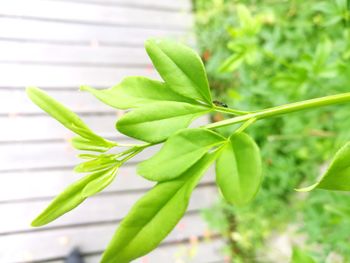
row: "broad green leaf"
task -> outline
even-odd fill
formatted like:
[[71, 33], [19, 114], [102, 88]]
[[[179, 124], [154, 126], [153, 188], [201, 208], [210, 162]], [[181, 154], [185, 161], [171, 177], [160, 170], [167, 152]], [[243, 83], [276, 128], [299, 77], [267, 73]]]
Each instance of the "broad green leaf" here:
[[86, 176], [72, 184], [68, 187], [52, 201], [46, 209], [35, 219], [33, 221], [31, 225], [36, 227], [45, 225], [73, 209], [83, 202], [86, 198], [82, 195], [82, 191], [86, 186], [89, 183], [104, 174], [104, 172], [98, 172]]
[[156, 248], [160, 243], [170, 232], [173, 229], [184, 214], [186, 210], [193, 190], [204, 173], [216, 157], [216, 153], [212, 153], [205, 156], [193, 166], [176, 179], [169, 181], [159, 183], [154, 187], [136, 203], [128, 214], [121, 223], [115, 234], [103, 255], [101, 263], [127, 263], [146, 254]]
[[198, 128], [196, 129], [186, 129], [175, 134], [169, 138], [159, 152], [149, 159], [139, 164], [137, 168], [138, 173], [149, 180], [158, 181], [164, 181], [173, 179], [179, 176], [207, 153], [211, 149], [214, 147], [224, 143], [226, 139], [220, 135], [212, 131], [205, 129]]
[[316, 188], [328, 190], [350, 191], [350, 142], [347, 142], [335, 155], [330, 165], [325, 173], [318, 182], [308, 187], [300, 189], [295, 189], [298, 191], [310, 191]]
[[164, 101], [176, 101], [192, 103], [197, 103], [196, 101], [186, 98], [176, 93], [169, 88], [167, 86], [165, 83], [150, 79], [142, 77], [129, 77], [124, 79], [121, 83], [111, 88], [107, 89], [96, 89], [86, 86], [82, 86], [80, 90], [85, 90], [90, 92], [97, 98], [106, 104], [118, 109], [124, 109], [137, 108], [148, 105], [155, 102]]
[[90, 182], [85, 186], [82, 192], [82, 196], [86, 198], [94, 195], [100, 192], [113, 182], [117, 174], [117, 171], [118, 167], [115, 167], [110, 169], [104, 174]]
[[300, 249], [296, 247], [293, 247], [293, 251], [292, 256], [290, 263], [316, 263], [309, 255]]
[[216, 181], [225, 199], [229, 202], [235, 205], [243, 205], [252, 200], [258, 191], [262, 180], [262, 166], [259, 148], [251, 137], [244, 133], [236, 134], [231, 136], [230, 140], [221, 151], [216, 163]]
[[205, 69], [200, 57], [190, 48], [184, 45], [175, 42], [164, 40], [148, 40], [145, 45], [148, 54], [157, 70], [168, 86], [176, 92], [186, 97], [204, 102], [208, 105], [212, 105], [212, 101]]
[[122, 133], [130, 137], [153, 143], [162, 141], [167, 138], [175, 132], [188, 126], [192, 121], [200, 116], [210, 112], [212, 110], [203, 106], [177, 102], [159, 102], [148, 106], [133, 110], [120, 118], [116, 125], [118, 130]]

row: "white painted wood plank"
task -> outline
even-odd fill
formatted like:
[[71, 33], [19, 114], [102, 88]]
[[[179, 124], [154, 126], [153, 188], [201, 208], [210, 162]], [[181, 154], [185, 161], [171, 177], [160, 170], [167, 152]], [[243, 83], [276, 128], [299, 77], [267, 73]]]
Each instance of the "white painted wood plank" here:
[[192, 35], [183, 30], [149, 29], [144, 28], [100, 26], [94, 25], [72, 24], [56, 22], [50, 22], [30, 20], [11, 18], [0, 18], [0, 38], [7, 39], [25, 40], [64, 43], [100, 45], [98, 44], [121, 45], [137, 45], [142, 46], [146, 39], [154, 37], [163, 37], [181, 39], [189, 39]]
[[[68, 254], [73, 247], [79, 247], [83, 253], [102, 251], [105, 248], [115, 231], [117, 224], [111, 224], [109, 225], [97, 225], [99, 226], [69, 228], [38, 232], [33, 232], [22, 234], [0, 236], [0, 245], [1, 249], [0, 262], [13, 262], [39, 260], [62, 257]], [[165, 240], [167, 242], [171, 241], [182, 240], [186, 238], [204, 235], [208, 232], [206, 224], [199, 214], [185, 216]]]
[[[93, 223], [108, 222], [120, 220], [124, 217], [136, 201], [142, 197], [144, 192], [139, 193], [120, 194], [106, 195], [100, 195], [90, 198], [73, 210], [48, 225], [40, 228], [42, 229], [72, 225], [89, 224]], [[6, 203], [0, 204], [0, 210], [2, 213], [0, 228], [0, 235], [6, 233], [21, 231], [29, 231], [34, 229], [30, 226], [30, 222], [42, 211], [46, 208], [50, 201], [49, 200], [41, 201], [37, 201], [14, 203]], [[189, 211], [196, 211], [203, 209], [212, 205], [216, 199], [216, 191], [213, 186], [197, 188], [192, 195], [189, 207]]]
[[[24, 201], [26, 199], [30, 199], [27, 201], [52, 198], [72, 183], [82, 176], [74, 172], [70, 169], [65, 169], [62, 170], [18, 172], [0, 173], [0, 179], [2, 183], [0, 185], [0, 202]], [[132, 166], [124, 166], [119, 169], [119, 171], [114, 183], [104, 190], [104, 193], [125, 193], [133, 191], [140, 191], [150, 188], [154, 183], [144, 179], [136, 173], [136, 167]], [[212, 167], [202, 179], [200, 183], [211, 184], [214, 180], [214, 167]]]
[[[0, 179], [2, 183], [0, 185], [0, 202], [9, 202], [18, 200], [31, 199], [28, 201], [35, 199], [51, 198], [58, 194], [70, 184], [79, 179], [82, 175], [76, 173], [69, 169], [64, 169], [64, 170], [20, 172], [4, 173], [0, 173]], [[103, 191], [109, 193], [113, 192], [128, 191], [135, 191], [149, 188], [154, 184], [137, 175], [135, 167], [131, 166], [124, 166], [119, 169], [115, 182]]]
[[[0, 142], [9, 142], [33, 140], [68, 140], [75, 135], [54, 119], [46, 115], [34, 116], [14, 116], [16, 115], [8, 117], [0, 117]], [[118, 117], [117, 112], [108, 113], [107, 115], [102, 115], [82, 116], [82, 118], [88, 126], [98, 134], [108, 138], [118, 138], [125, 139], [129, 138], [116, 131], [115, 124]], [[0, 150], [1, 152], [1, 145]]]
[[[171, 245], [161, 246], [156, 249], [149, 254], [137, 260], [133, 261], [133, 263], [143, 263], [147, 262], [154, 263], [170, 263], [181, 262], [200, 263], [229, 262], [224, 260], [223, 248], [225, 244], [223, 240], [219, 239], [209, 240], [198, 242], [193, 239], [193, 241], [189, 243], [180, 243]], [[95, 255], [93, 256], [88, 256], [84, 258], [85, 263], [98, 263], [100, 259], [101, 255]], [[51, 263], [63, 263], [63, 260], [57, 261]]]
[[126, 26], [165, 28], [177, 28], [188, 29], [192, 23], [190, 13], [180, 12], [165, 12], [160, 10], [148, 9], [138, 9], [120, 6], [113, 6], [93, 5], [86, 3], [63, 2], [42, 0], [12, 0], [10, 1], [0, 1], [0, 15], [12, 16], [22, 18], [29, 18], [67, 22], [72, 23], [85, 23], [111, 25]]
[[92, 67], [59, 66], [44, 65], [22, 65], [4, 64], [0, 63], [0, 83], [1, 87], [18, 87], [35, 86], [51, 88], [52, 87], [56, 88], [59, 87], [78, 87], [81, 85], [88, 85], [100, 87], [108, 87], [117, 84], [124, 78], [128, 76], [144, 76], [153, 78], [157, 78], [157, 73], [152, 67], [146, 68], [122, 68]]
[[190, 11], [191, 9], [191, 2], [187, 0], [132, 0], [50, 0], [53, 1], [67, 1], [79, 3], [92, 3], [102, 5], [122, 5], [140, 8], [163, 9], [169, 10], [184, 11]]
[[[78, 88], [74, 90], [49, 90], [49, 95], [59, 101], [73, 111], [77, 113], [110, 113], [117, 112], [117, 110], [109, 106], [104, 104], [98, 100], [88, 92], [79, 92]], [[44, 115], [44, 112], [29, 99], [26, 94], [24, 88], [23, 89], [9, 90], [0, 90], [0, 114], [10, 117], [15, 117], [21, 114], [40, 114]], [[0, 129], [0, 134], [3, 135], [2, 131]], [[102, 126], [104, 121], [101, 121]], [[4, 127], [1, 124], [0, 127]]]
[[142, 65], [144, 66], [152, 64], [147, 55], [145, 50], [142, 46], [138, 47], [125, 47], [121, 46], [117, 47], [109, 46], [92, 46], [94, 45], [86, 46], [62, 45], [42, 43], [31, 43], [7, 41], [0, 41], [0, 49], [7, 52], [0, 52], [0, 62], [40, 63], [45, 64], [54, 64], [52, 63], [61, 64], [92, 65], [97, 64], [102, 66], [105, 65], [135, 65]]
[[[35, 169], [42, 168], [40, 169], [74, 166], [82, 161], [82, 160], [77, 157], [78, 151], [74, 150], [69, 142], [64, 142], [52, 143], [46, 142], [44, 143], [40, 143], [8, 144], [0, 145], [0, 171]], [[139, 161], [151, 157], [155, 152], [159, 150], [160, 145], [156, 145], [145, 150], [134, 157], [131, 161]]]
[[[9, 117], [0, 117], [0, 143], [7, 142], [20, 142], [37, 140], [35, 141], [62, 140], [68, 140], [75, 135], [54, 119], [44, 113], [41, 115], [28, 116], [14, 115], [9, 115]], [[114, 113], [112, 108], [111, 110], [99, 115], [98, 114], [92, 115], [85, 115], [81, 117], [89, 127], [98, 134], [107, 138], [112, 138], [118, 140], [126, 140], [129, 138], [122, 134], [115, 128], [115, 124], [118, 119], [124, 113], [121, 111], [115, 111]], [[207, 117], [206, 116], [196, 120], [191, 127], [197, 127], [207, 123]], [[109, 107], [106, 106], [107, 111]], [[0, 150], [1, 152], [1, 145]]]

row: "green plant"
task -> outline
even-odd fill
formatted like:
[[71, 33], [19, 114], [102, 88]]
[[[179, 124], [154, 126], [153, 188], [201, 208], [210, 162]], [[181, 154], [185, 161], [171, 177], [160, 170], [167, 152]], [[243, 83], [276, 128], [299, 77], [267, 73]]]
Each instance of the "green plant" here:
[[[77, 206], [87, 198], [100, 192], [112, 182], [116, 175], [119, 167], [145, 149], [154, 145], [164, 143], [159, 152], [149, 159], [138, 164], [138, 173], [146, 179], [157, 182], [155, 186], [132, 207], [128, 215], [124, 218], [103, 255], [102, 262], [127, 262], [144, 255], [156, 248], [159, 244], [175, 226], [185, 212], [192, 192], [209, 166], [216, 160], [217, 185], [228, 202], [237, 206], [247, 204], [258, 192], [262, 178], [261, 158], [258, 146], [245, 130], [256, 122], [289, 113], [332, 105], [350, 102], [350, 93], [346, 93], [318, 98], [250, 112], [225, 107], [213, 103], [204, 67], [200, 58], [189, 47], [169, 41], [149, 40], [146, 44], [146, 50], [164, 82], [138, 77], [128, 77], [117, 86], [104, 90], [99, 90], [83, 86], [82, 90], [89, 91], [101, 101], [115, 108], [132, 110], [117, 120], [116, 127], [122, 134], [145, 142], [140, 144], [125, 145], [104, 139], [90, 130], [80, 118], [38, 88], [28, 88], [27, 93], [33, 102], [79, 136], [72, 139], [72, 145], [79, 150], [95, 152], [92, 154], [83, 153], [79, 156], [86, 161], [76, 166], [75, 171], [89, 174], [71, 185], [52, 201], [50, 205], [32, 222], [32, 226], [41, 226], [49, 223]], [[325, 175], [313, 186], [303, 191], [316, 188], [346, 191], [350, 191], [349, 144], [346, 144], [336, 155]], [[214, 112], [221, 112], [234, 116], [228, 119], [196, 128], [188, 128], [189, 124], [197, 117]], [[221, 135], [216, 129], [237, 124], [242, 124], [228, 136]], [[125, 150], [116, 153], [107, 152], [114, 147]]]
[[[273, 0], [195, 0], [196, 29], [197, 43], [206, 67], [210, 85], [217, 99], [235, 108], [246, 109], [260, 109], [282, 104], [291, 101], [303, 100], [330, 94], [335, 94], [349, 91], [348, 85], [350, 81], [349, 44], [349, 1], [343, 0], [336, 1], [312, 0], [308, 1], [296, 0], [291, 1]], [[305, 245], [317, 258], [317, 262], [324, 262], [330, 254], [339, 254], [345, 262], [350, 261], [350, 249], [345, 229], [349, 229], [350, 221], [344, 208], [349, 206], [350, 199], [348, 193], [340, 193], [317, 191], [305, 198], [305, 194], [293, 191], [289, 186], [303, 187], [312, 183], [328, 163], [329, 158], [334, 155], [334, 148], [342, 145], [350, 139], [348, 131], [350, 124], [347, 112], [335, 106], [307, 112], [300, 114], [291, 114], [286, 118], [276, 118], [256, 123], [249, 129], [249, 133], [256, 141], [260, 148], [263, 159], [263, 170], [268, 171], [256, 199], [244, 208], [230, 207], [223, 200], [215, 206], [216, 211], [221, 211], [220, 216], [209, 215], [209, 208], [205, 215], [214, 228], [220, 223], [228, 226], [225, 231], [218, 228], [227, 238], [228, 247], [235, 246], [240, 248], [240, 254], [231, 249], [231, 254], [236, 262], [241, 253], [244, 262], [269, 262], [265, 257], [276, 255], [279, 248], [271, 248], [267, 245], [277, 235], [282, 235], [292, 227], [296, 231], [288, 235], [292, 243], [297, 242], [300, 235], [305, 237]], [[245, 49], [250, 60], [244, 59], [230, 67], [230, 60], [237, 56], [239, 49], [234, 46], [244, 42], [255, 48]], [[217, 121], [227, 117], [216, 113], [212, 118]], [[222, 132], [231, 133], [235, 127], [227, 126]], [[257, 24], [255, 32], [244, 25]], [[329, 203], [336, 212], [330, 213]]]

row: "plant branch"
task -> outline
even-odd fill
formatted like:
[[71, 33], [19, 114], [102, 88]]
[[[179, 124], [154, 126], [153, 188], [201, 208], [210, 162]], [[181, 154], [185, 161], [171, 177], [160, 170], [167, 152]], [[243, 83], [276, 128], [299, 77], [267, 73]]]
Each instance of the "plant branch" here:
[[246, 114], [225, 120], [203, 126], [203, 128], [212, 129], [226, 126], [247, 121], [248, 120], [253, 118], [257, 120], [262, 119], [274, 117], [289, 113], [310, 109], [339, 104], [350, 102], [350, 92], [340, 94], [327, 96], [319, 98], [313, 99], [292, 103], [270, 108], [255, 112]]
[[238, 110], [224, 107], [216, 106], [215, 105], [214, 110], [218, 112], [225, 113], [233, 115], [244, 115], [250, 113], [250, 112]]

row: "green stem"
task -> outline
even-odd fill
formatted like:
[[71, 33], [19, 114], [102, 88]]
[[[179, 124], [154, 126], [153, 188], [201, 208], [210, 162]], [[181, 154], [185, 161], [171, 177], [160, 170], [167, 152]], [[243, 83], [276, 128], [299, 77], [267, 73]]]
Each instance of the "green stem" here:
[[242, 132], [252, 124], [256, 121], [256, 118], [253, 118], [249, 119], [240, 126], [235, 132], [235, 134], [238, 134]]
[[225, 113], [233, 115], [244, 115], [249, 113], [250, 112], [238, 110], [224, 107], [216, 106], [215, 105], [214, 110], [218, 112]]
[[211, 129], [230, 125], [243, 122], [253, 118], [258, 120], [268, 118], [279, 116], [285, 114], [304, 110], [326, 106], [339, 104], [343, 103], [350, 102], [350, 92], [345, 93], [318, 98], [299, 102], [292, 103], [270, 108], [240, 116], [210, 124], [204, 126], [203, 128]]

